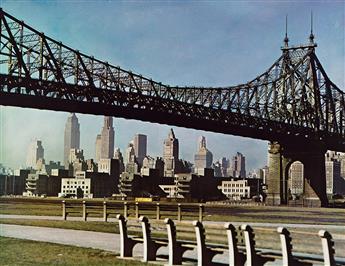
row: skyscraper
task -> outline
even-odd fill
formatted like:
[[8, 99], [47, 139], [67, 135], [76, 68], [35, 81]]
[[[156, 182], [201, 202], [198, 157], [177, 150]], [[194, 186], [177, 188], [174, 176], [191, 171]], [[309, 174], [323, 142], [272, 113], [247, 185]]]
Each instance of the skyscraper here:
[[194, 157], [195, 163], [195, 172], [198, 173], [201, 171], [203, 171], [204, 168], [211, 168], [212, 166], [213, 160], [213, 156], [211, 152], [206, 148], [206, 140], [204, 136], [201, 136], [199, 140], [199, 147], [198, 151], [195, 155]]
[[340, 174], [341, 176], [344, 180], [345, 182], [345, 153], [339, 152], [338, 152], [334, 154], [329, 153], [331, 152], [327, 152], [326, 155], [326, 160], [329, 160], [331, 158], [335, 159], [340, 162], [341, 172]]
[[292, 163], [289, 170], [289, 185], [290, 191], [292, 195], [300, 195], [304, 193], [304, 165], [300, 161], [296, 161]]
[[66, 122], [64, 136], [64, 165], [67, 170], [70, 161], [69, 160], [70, 150], [73, 149], [79, 149], [80, 147], [80, 126], [78, 120], [74, 112], [68, 118]]
[[135, 157], [134, 145], [132, 140], [128, 145], [125, 156], [125, 171], [129, 173], [138, 173], [139, 169], [139, 167], [136, 156]]
[[343, 176], [342, 178], [342, 165], [344, 158], [344, 154], [335, 152], [333, 151], [327, 151], [325, 155], [326, 178], [326, 193], [330, 196], [334, 195], [335, 194], [345, 195], [345, 181]]
[[137, 158], [136, 158], [135, 154], [134, 145], [132, 141], [128, 144], [125, 155], [125, 164], [128, 164], [129, 162], [136, 161]]
[[101, 134], [98, 134], [96, 138], [95, 147], [96, 145], [95, 152], [95, 158], [96, 162], [99, 162], [101, 158], [101, 149], [102, 145], [101, 138]]
[[71, 149], [70, 152], [69, 159], [70, 165], [69, 170], [75, 175], [77, 171], [86, 171], [88, 167], [88, 166], [84, 158], [83, 151], [84, 150], [76, 149]]
[[342, 195], [345, 194], [343, 182], [343, 180], [341, 176], [341, 164], [339, 161], [335, 160], [326, 160], [325, 164], [326, 174], [326, 193], [330, 196], [335, 195], [333, 194], [338, 194]]
[[[229, 164], [229, 160], [227, 158], [223, 157], [222, 158], [215, 162], [213, 166], [213, 167], [215, 171], [215, 176], [218, 177], [225, 177], [229, 176], [228, 172]], [[231, 176], [231, 173], [230, 174]]]
[[113, 157], [114, 151], [114, 136], [113, 121], [112, 117], [104, 117], [104, 124], [100, 135], [97, 135], [96, 142], [96, 160], [98, 163], [100, 159], [109, 159]]
[[125, 170], [123, 157], [121, 152], [119, 148], [116, 148], [114, 152], [114, 159], [117, 159], [119, 162], [119, 172], [120, 174]]
[[165, 163], [164, 167], [165, 175], [168, 176], [173, 176], [179, 156], [179, 144], [178, 140], [175, 136], [173, 129], [171, 129], [168, 135], [168, 138], [164, 140], [163, 157], [164, 163]]
[[27, 167], [32, 167], [30, 168], [36, 169], [37, 165], [37, 161], [41, 159], [42, 160], [44, 160], [44, 149], [42, 145], [42, 141], [40, 140], [33, 140], [29, 145], [28, 150], [26, 163]]
[[238, 151], [234, 157], [233, 155], [231, 167], [232, 169], [232, 176], [235, 177], [245, 178], [246, 177], [245, 162], [245, 156], [244, 156], [240, 153]]
[[340, 153], [339, 159], [341, 164], [341, 175], [344, 180], [345, 180], [345, 153]]
[[147, 136], [142, 134], [137, 134], [134, 136], [133, 145], [135, 155], [140, 166], [142, 166], [143, 160], [145, 158], [147, 151]]

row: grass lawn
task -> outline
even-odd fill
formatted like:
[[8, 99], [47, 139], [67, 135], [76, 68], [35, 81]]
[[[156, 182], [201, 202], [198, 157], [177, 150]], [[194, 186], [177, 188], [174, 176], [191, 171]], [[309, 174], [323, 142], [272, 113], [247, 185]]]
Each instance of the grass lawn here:
[[62, 208], [60, 204], [37, 204], [27, 203], [29, 204], [23, 203], [0, 203], [0, 214], [29, 215], [51, 216], [61, 216], [62, 214]]
[[118, 223], [93, 222], [75, 221], [63, 221], [45, 220], [41, 220], [9, 219], [0, 219], [0, 223], [6, 224], [25, 225], [31, 226], [48, 227], [57, 228], [70, 229], [79, 230], [92, 231], [110, 233], [119, 233], [118, 227]]
[[[345, 225], [345, 209], [325, 208], [307, 208], [285, 207], [253, 206], [215, 206], [205, 205], [204, 220], [213, 221], [239, 221], [249, 223], [258, 222], [277, 223], [324, 224]], [[51, 201], [38, 199], [34, 200], [30, 199], [19, 202], [2, 199], [0, 199], [0, 214], [51, 216], [62, 216], [62, 206], [61, 201]], [[144, 206], [140, 204], [139, 211], [140, 215], [144, 215], [151, 219], [156, 219], [156, 206], [148, 204]], [[162, 203], [161, 208], [161, 219], [168, 218], [177, 218], [177, 207], [172, 205], [165, 211]], [[198, 217], [198, 209], [182, 209], [182, 220], [196, 220]], [[88, 217], [97, 217], [101, 218], [103, 215], [103, 208], [101, 204], [96, 208], [86, 207], [89, 213]], [[82, 204], [79, 202], [72, 212], [67, 217], [73, 216], [82, 217]], [[123, 208], [117, 208], [110, 211], [112, 217], [119, 213], [123, 213]], [[134, 206], [132, 204], [128, 210], [131, 218], [135, 216]], [[72, 211], [68, 207], [67, 212]]]
[[0, 249], [1, 247], [0, 257], [1, 265], [23, 265], [28, 266], [33, 265], [37, 266], [42, 265], [115, 265], [151, 265], [153, 264], [148, 264], [138, 261], [130, 261], [118, 259], [116, 258], [116, 254], [109, 252], [96, 249], [85, 248], [41, 242], [17, 239], [4, 237], [0, 237]]

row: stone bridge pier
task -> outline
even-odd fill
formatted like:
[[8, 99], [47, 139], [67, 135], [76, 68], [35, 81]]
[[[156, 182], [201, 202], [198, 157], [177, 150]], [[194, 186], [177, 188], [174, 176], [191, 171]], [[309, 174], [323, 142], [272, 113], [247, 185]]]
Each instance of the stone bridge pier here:
[[269, 143], [269, 171], [267, 181], [267, 191], [266, 204], [271, 205], [283, 205], [288, 204], [289, 196], [289, 187], [288, 183], [289, 173], [289, 169], [292, 163], [296, 161], [302, 162], [304, 166], [304, 193], [302, 199], [304, 206], [318, 207], [323, 206], [327, 206], [328, 202], [326, 192], [325, 154], [326, 150], [325, 146], [320, 143], [305, 143], [297, 142], [292, 144], [273, 142]]

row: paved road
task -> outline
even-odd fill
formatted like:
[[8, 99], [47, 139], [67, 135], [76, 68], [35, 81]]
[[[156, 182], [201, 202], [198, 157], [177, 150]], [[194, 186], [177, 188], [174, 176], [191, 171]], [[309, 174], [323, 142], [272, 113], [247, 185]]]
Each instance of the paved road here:
[[[345, 236], [345, 220], [343, 225], [329, 225], [307, 224], [285, 223], [258, 223], [254, 222], [248, 223], [254, 227], [277, 227], [298, 228], [309, 228], [327, 230], [338, 230], [343, 232]], [[12, 219], [47, 220], [63, 220], [61, 216], [45, 216], [23, 215], [18, 215], [0, 214], [0, 219]], [[83, 221], [83, 217], [68, 217], [67, 221], [68, 220], [73, 221]], [[88, 217], [87, 220], [90, 221], [103, 221], [103, 218], [93, 217]], [[225, 222], [211, 221], [205, 221], [202, 223], [209, 224], [217, 224], [221, 225]], [[114, 218], [108, 218], [108, 222], [114, 222], [118, 220]], [[244, 224], [243, 222], [232, 222], [235, 226], [239, 225]], [[187, 222], [192, 222], [190, 221], [184, 221]]]
[[120, 248], [119, 245], [119, 234], [106, 233], [87, 231], [64, 229], [43, 227], [29, 226], [25, 226], [5, 224], [0, 224], [0, 235], [5, 237], [9, 237], [39, 241], [55, 243], [78, 246], [83, 247], [95, 248], [118, 253]]

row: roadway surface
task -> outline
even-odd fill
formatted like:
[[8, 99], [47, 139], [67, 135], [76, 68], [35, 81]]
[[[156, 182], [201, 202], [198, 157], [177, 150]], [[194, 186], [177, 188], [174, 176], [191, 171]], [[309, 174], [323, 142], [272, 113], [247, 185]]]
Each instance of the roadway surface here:
[[[253, 227], [277, 227], [298, 228], [311, 228], [323, 230], [328, 230], [330, 231], [335, 230], [344, 233], [344, 240], [345, 238], [345, 220], [343, 225], [330, 225], [308, 224], [286, 223], [268, 223], [250, 222], [249, 224]], [[58, 220], [62, 221], [63, 220], [62, 216], [46, 216], [24, 215], [20, 215], [0, 214], [0, 219], [17, 219], [40, 220]], [[83, 221], [83, 217], [77, 217], [69, 216], [66, 220], [73, 221]], [[212, 221], [203, 221], [203, 224], [214, 224], [221, 225], [226, 222]], [[103, 221], [103, 218], [95, 217], [88, 217], [87, 220], [90, 221]], [[110, 222], [117, 222], [117, 218], [108, 218], [107, 220]], [[244, 222], [232, 222], [232, 224], [236, 226], [244, 224]], [[189, 221], [182, 221], [187, 223]]]

